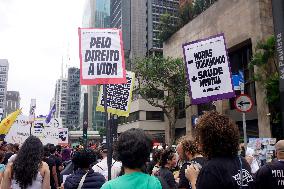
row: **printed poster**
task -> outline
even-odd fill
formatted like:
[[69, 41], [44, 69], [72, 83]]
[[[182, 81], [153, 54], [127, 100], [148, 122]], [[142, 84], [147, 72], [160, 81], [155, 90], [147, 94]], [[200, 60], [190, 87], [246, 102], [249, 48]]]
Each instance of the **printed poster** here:
[[122, 35], [121, 30], [117, 29], [107, 29], [85, 28], [79, 28], [79, 34], [80, 68], [80, 81], [81, 85], [109, 84], [117, 84], [126, 83], [126, 74], [124, 56], [123, 48]]
[[233, 88], [231, 73], [225, 43], [224, 34], [213, 36], [206, 39], [203, 39], [183, 44], [183, 50], [186, 67], [187, 78], [189, 83], [189, 92], [192, 98], [192, 104], [199, 104], [224, 99], [228, 99], [234, 97], [235, 95]]
[[68, 145], [68, 128], [59, 128], [58, 131], [58, 139], [59, 137], [58, 144], [61, 145]]
[[[131, 72], [127, 71], [126, 80], [127, 78], [127, 83], [125, 84], [114, 84], [106, 85], [107, 95], [107, 112], [110, 113], [115, 114], [119, 116], [124, 116], [128, 117], [129, 116], [131, 100], [132, 98], [132, 93], [134, 86], [135, 79], [135, 75], [134, 72]], [[98, 111], [104, 112], [104, 105], [103, 90], [103, 86], [101, 86], [96, 109]]]

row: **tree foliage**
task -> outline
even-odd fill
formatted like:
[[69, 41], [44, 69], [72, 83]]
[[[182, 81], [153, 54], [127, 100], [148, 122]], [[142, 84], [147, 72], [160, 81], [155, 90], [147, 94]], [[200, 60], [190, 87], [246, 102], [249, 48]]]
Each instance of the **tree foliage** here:
[[[280, 102], [279, 79], [279, 74], [278, 67], [275, 60], [276, 52], [275, 48], [276, 40], [274, 36], [270, 36], [266, 41], [260, 41], [256, 46], [255, 52], [249, 65], [250, 68], [253, 69], [255, 65], [258, 69], [254, 74], [254, 80], [261, 83], [264, 88], [266, 92], [266, 99], [269, 106], [271, 121], [272, 125], [280, 127], [281, 118], [279, 102]], [[279, 136], [279, 132], [275, 134]], [[272, 131], [276, 129], [272, 129]]]
[[[183, 63], [182, 59], [166, 58], [153, 56], [135, 60], [135, 72], [137, 76], [139, 84], [138, 88], [138, 92], [150, 105], [161, 108], [163, 112], [167, 117], [169, 121], [169, 125], [168, 125], [170, 133], [166, 133], [166, 139], [168, 135], [171, 140], [166, 142], [171, 143], [175, 135], [174, 131], [176, 122], [180, 112], [183, 110], [177, 108], [180, 103], [184, 103], [185, 96], [187, 92], [187, 81], [185, 77], [185, 67]], [[189, 107], [188, 104], [185, 109]]]

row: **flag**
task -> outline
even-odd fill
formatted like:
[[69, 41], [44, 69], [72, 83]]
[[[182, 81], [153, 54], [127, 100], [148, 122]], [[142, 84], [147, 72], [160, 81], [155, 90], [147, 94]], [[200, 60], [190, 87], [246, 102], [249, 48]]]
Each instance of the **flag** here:
[[4, 119], [1, 121], [0, 126], [0, 134], [2, 134], [6, 135], [9, 131], [12, 125], [15, 121], [17, 117], [21, 112], [21, 109], [19, 109], [15, 111], [10, 114]]
[[48, 124], [51, 120], [52, 116], [55, 112], [56, 111], [56, 107], [55, 104], [54, 104], [46, 118], [45, 122]]

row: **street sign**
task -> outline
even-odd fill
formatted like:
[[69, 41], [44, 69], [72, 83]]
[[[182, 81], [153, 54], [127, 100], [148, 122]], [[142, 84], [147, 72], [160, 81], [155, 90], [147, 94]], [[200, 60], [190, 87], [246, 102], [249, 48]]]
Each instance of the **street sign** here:
[[252, 109], [253, 103], [252, 99], [247, 95], [243, 94], [242, 94], [237, 97], [236, 98], [236, 99], [234, 104], [236, 109], [240, 112], [248, 112]]

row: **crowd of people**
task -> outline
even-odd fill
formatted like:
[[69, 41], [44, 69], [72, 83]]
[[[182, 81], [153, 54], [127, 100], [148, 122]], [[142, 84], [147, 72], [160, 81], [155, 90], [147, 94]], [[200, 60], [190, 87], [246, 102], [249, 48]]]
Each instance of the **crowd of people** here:
[[226, 116], [213, 111], [204, 113], [199, 119], [195, 131], [195, 138], [181, 137], [176, 143], [176, 148], [169, 147], [153, 148], [151, 137], [140, 129], [132, 129], [122, 132], [113, 146], [113, 157], [111, 167], [111, 178], [108, 178], [107, 149], [105, 145], [100, 145], [96, 149], [86, 148], [71, 149], [50, 144], [44, 146], [38, 137], [30, 136], [20, 147], [16, 144], [2, 144], [0, 151], [0, 171], [1, 189], [50, 189], [94, 189], [98, 188], [107, 189], [178, 189], [213, 189], [217, 188], [228, 189], [258, 189], [271, 188], [276, 189], [284, 188], [284, 140], [278, 141], [275, 146], [276, 152], [276, 158], [270, 163], [266, 163], [253, 174], [250, 163], [245, 157], [245, 147], [239, 145], [240, 136], [238, 128], [234, 122]]

